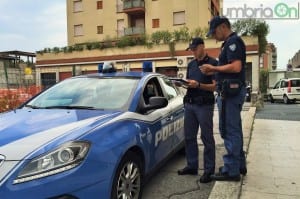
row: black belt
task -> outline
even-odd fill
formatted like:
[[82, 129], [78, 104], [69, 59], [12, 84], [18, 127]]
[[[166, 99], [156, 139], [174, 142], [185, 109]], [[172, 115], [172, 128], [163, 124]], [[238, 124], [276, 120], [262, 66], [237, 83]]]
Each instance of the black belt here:
[[183, 103], [196, 104], [203, 105], [201, 104], [211, 105], [215, 103], [215, 101], [214, 96], [201, 96], [193, 97], [185, 96], [183, 100], [185, 102]]

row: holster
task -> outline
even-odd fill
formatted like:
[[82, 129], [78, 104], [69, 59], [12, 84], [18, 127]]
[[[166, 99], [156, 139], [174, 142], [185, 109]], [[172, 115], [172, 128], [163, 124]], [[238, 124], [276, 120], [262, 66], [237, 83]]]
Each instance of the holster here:
[[238, 79], [224, 79], [222, 83], [221, 92], [222, 97], [226, 98], [231, 97], [233, 97], [239, 94], [243, 85], [241, 81]]

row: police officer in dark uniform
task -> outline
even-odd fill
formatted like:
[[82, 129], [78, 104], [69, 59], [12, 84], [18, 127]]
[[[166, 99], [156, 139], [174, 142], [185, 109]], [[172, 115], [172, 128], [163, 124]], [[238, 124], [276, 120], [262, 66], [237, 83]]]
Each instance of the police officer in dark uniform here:
[[204, 40], [198, 37], [193, 39], [187, 50], [192, 50], [195, 59], [188, 64], [186, 77], [188, 82], [186, 96], [185, 94], [184, 101], [185, 112], [184, 123], [185, 141], [187, 165], [186, 167], [178, 171], [179, 176], [188, 174], [193, 175], [198, 175], [198, 151], [197, 136], [200, 124], [201, 132], [201, 138], [204, 145], [204, 172], [200, 179], [200, 183], [207, 183], [211, 181], [210, 177], [215, 171], [215, 143], [213, 135], [213, 119], [214, 105], [215, 101], [213, 92], [215, 89], [216, 83], [212, 75], [205, 75], [199, 70], [199, 66], [206, 64], [217, 65], [217, 61], [206, 54], [204, 48]]
[[218, 98], [217, 96], [217, 102], [219, 110], [219, 124], [221, 137], [223, 138], [227, 154], [223, 156], [224, 166], [219, 168], [219, 172], [211, 176], [213, 180], [228, 181], [240, 181], [240, 174], [246, 175], [247, 171], [246, 167], [245, 154], [243, 150], [243, 137], [241, 117], [241, 112], [246, 92], [245, 83], [245, 71], [246, 51], [244, 42], [236, 33], [231, 31], [231, 25], [229, 21], [226, 17], [216, 16], [210, 22], [210, 28], [207, 36], [211, 35], [218, 41], [224, 41], [221, 48], [221, 52], [219, 56], [219, 63], [217, 67], [207, 64], [202, 66], [200, 69], [203, 73], [208, 74], [216, 73], [216, 75]]

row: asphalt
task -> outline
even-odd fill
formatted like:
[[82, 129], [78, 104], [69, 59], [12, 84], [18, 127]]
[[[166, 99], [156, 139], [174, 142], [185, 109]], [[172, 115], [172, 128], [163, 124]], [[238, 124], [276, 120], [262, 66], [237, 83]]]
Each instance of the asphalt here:
[[[152, 198], [161, 199], [206, 199], [208, 198], [213, 199], [238, 198], [241, 193], [241, 186], [243, 181], [239, 182], [212, 182], [204, 184], [200, 183], [199, 179], [203, 172], [203, 145], [200, 138], [200, 131], [199, 133], [198, 139], [199, 153], [199, 163], [200, 167], [198, 176], [181, 176], [177, 175], [177, 170], [182, 168], [186, 165], [185, 155], [180, 153], [175, 156], [150, 179], [144, 188], [143, 199], [154, 199]], [[250, 103], [245, 103], [241, 114], [242, 118], [244, 137], [244, 150], [248, 152], [252, 126], [256, 110], [256, 107], [250, 107]], [[225, 149], [223, 141], [219, 134], [218, 125], [218, 110], [215, 106], [214, 117], [214, 135], [216, 143], [216, 169], [224, 164], [223, 163], [222, 157], [225, 152]]]

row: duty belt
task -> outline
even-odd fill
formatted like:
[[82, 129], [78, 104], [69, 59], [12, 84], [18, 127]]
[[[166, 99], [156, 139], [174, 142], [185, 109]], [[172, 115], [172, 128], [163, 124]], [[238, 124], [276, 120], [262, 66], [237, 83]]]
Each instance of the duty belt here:
[[203, 104], [210, 105], [215, 103], [215, 101], [214, 96], [209, 97], [207, 96], [201, 96], [193, 97], [185, 96], [183, 100], [184, 103], [195, 104], [199, 104], [199, 105]]

